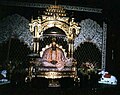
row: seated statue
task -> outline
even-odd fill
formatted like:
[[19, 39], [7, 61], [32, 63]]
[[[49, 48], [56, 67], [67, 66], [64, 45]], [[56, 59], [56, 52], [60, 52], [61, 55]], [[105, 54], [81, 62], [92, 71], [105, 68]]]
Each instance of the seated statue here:
[[60, 48], [56, 46], [56, 43], [53, 39], [51, 47], [45, 50], [44, 52], [41, 60], [43, 61], [41, 62], [43, 66], [48, 67], [57, 67], [59, 71], [60, 70], [63, 69], [65, 65], [66, 66], [72, 66], [72, 59], [70, 58], [71, 59], [66, 58], [63, 51], [62, 52], [62, 48], [61, 50]]

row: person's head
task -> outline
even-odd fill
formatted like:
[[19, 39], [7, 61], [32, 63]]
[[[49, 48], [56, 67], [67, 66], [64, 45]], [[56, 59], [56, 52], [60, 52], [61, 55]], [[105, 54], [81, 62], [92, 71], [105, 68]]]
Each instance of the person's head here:
[[56, 46], [56, 42], [52, 42], [52, 45], [55, 46]]
[[56, 39], [54, 37], [52, 40], [52, 48], [53, 50], [56, 49], [56, 41], [55, 43]]
[[56, 38], [52, 38], [52, 45], [56, 45]]

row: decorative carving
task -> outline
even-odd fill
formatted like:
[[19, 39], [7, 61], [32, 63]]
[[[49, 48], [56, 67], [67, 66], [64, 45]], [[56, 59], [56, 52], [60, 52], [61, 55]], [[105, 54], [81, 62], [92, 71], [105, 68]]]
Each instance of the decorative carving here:
[[106, 44], [107, 32], [107, 25], [104, 21], [103, 23], [103, 34], [102, 47], [102, 66], [101, 66], [103, 70], [105, 70], [106, 62]]
[[0, 43], [1, 43], [10, 39], [11, 38], [17, 38], [21, 41], [28, 45], [29, 48], [32, 48], [33, 46], [33, 38], [29, 30], [29, 21], [23, 17], [19, 16], [21, 15], [15, 14], [11, 16], [9, 16], [3, 19], [0, 23]]
[[[75, 33], [73, 34], [77, 35], [78, 35], [80, 31], [78, 30], [80, 29], [79, 24], [74, 21], [74, 18], [71, 19], [71, 21], [69, 17], [65, 17], [66, 14], [65, 11], [61, 6], [54, 5], [49, 7], [48, 7], [45, 12], [45, 14], [46, 14], [48, 15], [43, 15], [41, 19], [40, 18], [33, 20], [32, 18], [30, 25], [29, 23], [30, 27], [30, 31], [32, 32], [36, 31], [35, 32], [36, 35], [34, 37], [40, 38], [42, 36], [43, 32], [49, 28], [53, 27], [57, 27], [63, 30], [65, 33], [68, 39], [73, 39], [73, 35], [72, 36], [73, 32], [73, 28], [75, 31], [74, 31]], [[36, 30], [33, 28], [38, 27], [38, 29]]]
[[98, 47], [102, 54], [102, 62], [101, 69], [105, 69], [106, 59], [106, 42], [107, 28], [107, 24], [103, 23], [103, 30], [102, 27], [99, 27], [101, 26], [94, 21], [90, 19], [84, 19], [86, 20], [82, 20], [80, 24], [81, 28], [81, 32], [78, 36], [78, 37], [75, 38], [74, 45], [74, 47], [76, 50], [78, 46], [82, 43], [87, 42], [85, 41], [91, 42], [95, 44], [96, 44], [97, 48]]
[[99, 49], [100, 50], [102, 50], [102, 37], [103, 33], [102, 35], [103, 31], [99, 24], [98, 24], [94, 21], [90, 19], [84, 19], [86, 20], [82, 20], [80, 24], [81, 28], [81, 32], [78, 36], [77, 38], [76, 36], [74, 43], [74, 47], [75, 49], [82, 43], [87, 41], [95, 43]]
[[[61, 6], [53, 5], [49, 7], [48, 7], [45, 12], [45, 15], [42, 15], [42, 16], [41, 20], [38, 16], [38, 19], [33, 20], [32, 18], [30, 25], [29, 23], [30, 27], [30, 31], [32, 32], [34, 38], [40, 38], [40, 39], [44, 38], [43, 35], [44, 37], [43, 33], [44, 35], [43, 31], [44, 33], [47, 29], [56, 27], [64, 31], [67, 39], [66, 42], [67, 40], [69, 44], [69, 48], [68, 51], [69, 49], [68, 53], [69, 51], [69, 56], [71, 55], [72, 57], [73, 53], [73, 42], [75, 38], [79, 33], [80, 32], [80, 28], [79, 24], [74, 21], [74, 18], [66, 17], [66, 15], [65, 11]], [[34, 51], [36, 51], [36, 48], [38, 45], [36, 47], [36, 42], [34, 42]], [[37, 50], [38, 51], [39, 51], [39, 47]], [[50, 35], [53, 36], [55, 35]]]

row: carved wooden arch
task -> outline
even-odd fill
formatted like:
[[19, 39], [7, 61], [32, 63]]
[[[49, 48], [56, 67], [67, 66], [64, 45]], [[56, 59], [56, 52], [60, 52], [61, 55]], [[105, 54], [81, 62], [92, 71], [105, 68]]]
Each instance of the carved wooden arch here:
[[[99, 68], [98, 66], [99, 70], [101, 67], [100, 64], [101, 66], [101, 60], [102, 56], [101, 58], [102, 53], [101, 52], [95, 43], [89, 41], [85, 41], [81, 43], [74, 52], [75, 54], [75, 56], [74, 56], [78, 61], [78, 63], [81, 62], [79, 63], [83, 62], [83, 64], [86, 60], [86, 63], [88, 61], [93, 62], [94, 65], [94, 63], [98, 63], [98, 65], [97, 64], [95, 65], [100, 66]], [[97, 59], [95, 59], [96, 56]], [[83, 55], [85, 56], [80, 56]], [[83, 59], [85, 60], [81, 60], [82, 59]], [[87, 49], [86, 47], [87, 45]], [[94, 52], [95, 51], [97, 52]], [[79, 56], [76, 56], [77, 55]]]
[[8, 16], [2, 20], [0, 22], [0, 43], [6, 42], [7, 41], [11, 38], [16, 38], [20, 40], [22, 42], [24, 42], [24, 44], [27, 44], [28, 48], [32, 49], [33, 47], [33, 37], [29, 30], [29, 21], [24, 17], [18, 14], [15, 14]]
[[[42, 36], [44, 31], [45, 31], [50, 28], [55, 27], [56, 27], [62, 30], [62, 32], [63, 30], [66, 35], [68, 39], [69, 37], [69, 24], [67, 23], [62, 22], [57, 20], [55, 21], [50, 20], [52, 21], [48, 21], [41, 24], [41, 29], [40, 36]], [[48, 25], [51, 24], [50, 26]]]
[[84, 41], [80, 43], [78, 47], [81, 47], [82, 44], [87, 43], [93, 44], [97, 49], [101, 52], [101, 51], [97, 45], [95, 45], [97, 44], [91, 41]]
[[88, 41], [86, 42], [91, 42], [95, 44], [96, 44], [96, 45], [99, 49], [101, 52], [102, 58], [102, 62], [101, 69], [105, 69], [106, 61], [106, 44], [107, 30], [107, 23], [106, 25], [103, 21], [103, 28], [95, 21], [94, 21], [90, 19], [84, 19], [86, 20], [82, 20], [80, 23], [81, 29], [81, 33], [75, 38], [74, 43], [74, 49], [78, 49], [76, 48], [82, 43]]
[[99, 24], [97, 24], [97, 22], [90, 19], [84, 19], [86, 20], [82, 20], [80, 24], [81, 28], [81, 32], [78, 36], [78, 37], [75, 38], [74, 44], [75, 50], [81, 43], [86, 42], [91, 42], [95, 44], [97, 44], [95, 45], [99, 48], [100, 52], [102, 49], [102, 45], [103, 31], [102, 26], [101, 28]]
[[[54, 19], [56, 18], [52, 17], [49, 19], [49, 15], [46, 19], [45, 17], [47, 16], [44, 17], [43, 15], [42, 19], [38, 19], [40, 18], [33, 20], [32, 18], [30, 25], [29, 23], [30, 27], [30, 31], [32, 32], [35, 31], [35, 37], [38, 38], [42, 37], [43, 36], [43, 32], [48, 29], [54, 27], [56, 27], [64, 31], [66, 35], [66, 38], [69, 39], [73, 39], [73, 29], [76, 31], [74, 31], [76, 36], [77, 35], [78, 35], [80, 31], [80, 27], [78, 23], [74, 22], [74, 20], [70, 21], [71, 22], [67, 21], [70, 19], [67, 17], [60, 18]], [[37, 27], [37, 29], [36, 30], [33, 28]]]

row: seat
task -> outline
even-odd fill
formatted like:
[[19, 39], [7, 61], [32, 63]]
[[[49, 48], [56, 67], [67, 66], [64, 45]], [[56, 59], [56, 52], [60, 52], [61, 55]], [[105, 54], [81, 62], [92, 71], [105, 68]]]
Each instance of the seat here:
[[76, 62], [73, 58], [67, 58], [67, 52], [66, 54], [65, 49], [61, 48], [63, 47], [58, 45], [59, 44], [55, 44], [55, 48], [53, 50], [53, 44], [49, 44], [51, 45], [46, 45], [46, 47], [42, 49], [42, 51], [40, 53], [40, 58], [36, 58], [35, 63], [33, 67], [32, 72], [33, 77], [37, 76], [38, 77], [52, 78], [52, 79], [56, 78], [69, 77], [73, 77], [73, 79], [76, 75], [76, 70], [75, 63], [76, 65], [75, 61]]

